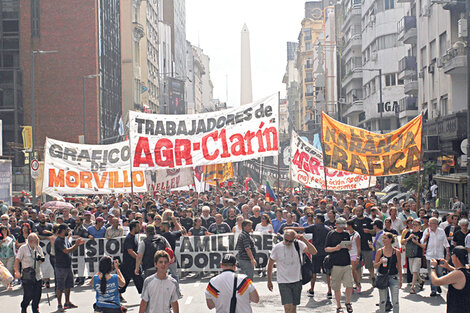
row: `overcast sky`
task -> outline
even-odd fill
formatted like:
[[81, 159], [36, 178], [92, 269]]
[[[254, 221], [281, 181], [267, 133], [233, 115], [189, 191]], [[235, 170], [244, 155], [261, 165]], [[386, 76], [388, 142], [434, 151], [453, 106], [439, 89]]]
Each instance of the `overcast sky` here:
[[285, 86], [282, 81], [286, 65], [286, 41], [296, 41], [301, 27], [301, 23], [304, 13], [304, 0], [186, 0], [186, 37], [193, 45], [200, 46], [210, 58], [211, 79], [214, 86], [214, 98], [226, 101], [226, 79], [228, 75], [228, 106], [239, 105], [240, 97], [240, 36], [242, 27], [245, 22], [250, 32], [253, 93], [253, 101], [281, 90], [281, 96], [285, 95]]

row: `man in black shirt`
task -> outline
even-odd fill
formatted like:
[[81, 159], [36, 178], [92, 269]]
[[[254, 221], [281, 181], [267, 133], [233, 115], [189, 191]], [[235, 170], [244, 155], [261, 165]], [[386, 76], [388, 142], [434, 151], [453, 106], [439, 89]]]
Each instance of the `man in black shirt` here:
[[[64, 309], [73, 308], [78, 307], [70, 302], [70, 292], [73, 285], [73, 275], [71, 263], [72, 258], [71, 253], [84, 243], [83, 238], [78, 238], [73, 246], [71, 245], [66, 237], [69, 235], [68, 224], [60, 224], [57, 232], [58, 236], [54, 243], [55, 253], [55, 264], [56, 286], [56, 290], [58, 302], [58, 312], [64, 312]], [[65, 292], [65, 302], [63, 307], [62, 305], [62, 293]]]
[[260, 223], [261, 223], [261, 210], [259, 206], [254, 206], [252, 209], [252, 211], [253, 215], [249, 218], [252, 222], [253, 223], [252, 226], [253, 229], [256, 229], [256, 225]]
[[202, 226], [208, 229], [211, 224], [215, 223], [215, 219], [214, 217], [210, 215], [210, 207], [208, 206], [203, 206], [202, 209], [201, 219], [202, 221]]
[[[345, 304], [348, 311], [352, 310], [352, 306], [350, 302], [350, 298], [353, 290], [353, 280], [350, 256], [349, 251], [352, 247], [350, 243], [350, 237], [348, 233], [343, 230], [346, 228], [346, 220], [343, 218], [338, 218], [336, 224], [336, 229], [327, 235], [325, 245], [325, 252], [329, 254], [333, 265], [331, 276], [331, 287], [334, 291], [337, 305], [337, 310], [341, 308], [341, 282], [346, 288], [346, 302]], [[342, 242], [349, 242], [348, 246], [343, 243]]]
[[138, 245], [136, 235], [140, 233], [140, 223], [135, 220], [129, 224], [129, 228], [130, 232], [126, 237], [123, 245], [124, 249], [123, 254], [123, 261], [121, 265], [121, 271], [124, 277], [126, 284], [120, 289], [120, 293], [124, 293], [132, 278], [139, 294], [143, 293], [142, 292], [143, 284], [143, 277], [140, 275], [135, 275], [134, 271], [136, 263]]
[[52, 224], [46, 222], [46, 216], [42, 213], [40, 213], [38, 217], [39, 221], [35, 226], [38, 234], [39, 237], [40, 235], [40, 239], [43, 239], [47, 237], [52, 236]]
[[200, 217], [196, 217], [194, 220], [194, 226], [189, 229], [188, 234], [190, 236], [202, 236], [207, 235], [209, 234], [206, 228], [202, 226], [202, 220]]
[[234, 229], [233, 228], [236, 224], [236, 213], [235, 208], [229, 208], [227, 214], [227, 219], [225, 219], [225, 223], [227, 223], [229, 225], [230, 229]]
[[255, 246], [253, 238], [249, 234], [252, 230], [252, 222], [246, 218], [242, 223], [242, 231], [239, 236], [237, 240], [236, 246], [236, 250], [238, 250], [237, 258], [240, 271], [248, 277], [253, 280], [254, 274], [254, 267], [256, 266], [256, 262], [255, 258], [256, 252]]
[[[363, 215], [364, 211], [363, 207], [359, 205], [354, 208], [354, 212], [357, 218], [353, 219], [354, 225], [354, 229], [358, 232], [360, 236], [361, 248], [361, 257], [364, 262], [365, 267], [369, 270], [373, 286], [375, 282], [374, 270], [372, 256], [372, 250], [369, 244], [372, 244], [372, 234], [375, 234], [372, 223], [373, 223], [372, 219]], [[359, 263], [359, 267], [362, 265]]]

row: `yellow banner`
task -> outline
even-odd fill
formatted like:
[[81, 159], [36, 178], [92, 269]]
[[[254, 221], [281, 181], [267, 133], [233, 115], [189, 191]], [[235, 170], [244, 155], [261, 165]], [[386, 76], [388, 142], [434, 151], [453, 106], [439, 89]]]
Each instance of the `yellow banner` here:
[[225, 163], [223, 164], [219, 164], [206, 166], [204, 174], [205, 179], [206, 183], [210, 184], [211, 185], [216, 185], [217, 182], [220, 183], [224, 182], [233, 177], [233, 168], [232, 163]]
[[324, 145], [324, 163], [327, 167], [363, 175], [376, 176], [398, 175], [419, 170], [422, 146], [422, 115], [419, 115], [407, 124], [395, 131], [385, 134], [379, 134], [344, 124], [337, 121], [322, 112], [322, 142]]
[[23, 143], [24, 145], [24, 149], [32, 149], [32, 127], [30, 126], [24, 126], [22, 132]]

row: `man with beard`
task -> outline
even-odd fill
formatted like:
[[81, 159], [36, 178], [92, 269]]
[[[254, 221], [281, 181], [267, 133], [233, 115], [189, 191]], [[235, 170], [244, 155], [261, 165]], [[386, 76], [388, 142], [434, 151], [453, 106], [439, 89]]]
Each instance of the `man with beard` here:
[[359, 233], [361, 241], [361, 257], [364, 262], [365, 267], [368, 269], [373, 286], [375, 282], [374, 269], [372, 257], [372, 250], [369, 243], [372, 243], [372, 234], [375, 234], [372, 223], [373, 221], [368, 217], [363, 216], [364, 211], [363, 207], [359, 205], [354, 208], [357, 218], [353, 219], [354, 225], [354, 229]]
[[215, 219], [214, 217], [210, 215], [210, 207], [208, 206], [203, 206], [202, 209], [201, 219], [202, 221], [202, 226], [208, 229], [211, 224], [215, 223]]
[[131, 280], [133, 280], [137, 290], [140, 295], [142, 293], [143, 283], [143, 277], [140, 275], [136, 275], [134, 272], [137, 257], [138, 243], [136, 235], [140, 233], [140, 223], [134, 220], [129, 224], [129, 228], [130, 232], [126, 237], [124, 241], [123, 248], [123, 261], [121, 265], [121, 271], [124, 277], [126, 283], [119, 291], [121, 294], [125, 292]]
[[46, 216], [42, 213], [40, 213], [38, 217], [39, 222], [35, 225], [38, 235], [39, 237], [40, 235], [40, 239], [44, 239], [44, 237], [47, 237], [52, 236], [52, 224], [46, 222]]
[[229, 226], [232, 230], [236, 223], [236, 213], [235, 208], [229, 208], [227, 214], [227, 219], [225, 219], [225, 224], [226, 222]]

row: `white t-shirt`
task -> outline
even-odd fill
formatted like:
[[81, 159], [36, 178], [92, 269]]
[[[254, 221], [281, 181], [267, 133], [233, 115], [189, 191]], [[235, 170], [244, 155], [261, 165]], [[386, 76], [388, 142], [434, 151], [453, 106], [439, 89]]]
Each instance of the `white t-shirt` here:
[[[277, 271], [277, 283], [292, 283], [300, 281], [302, 279], [301, 274], [301, 267], [298, 253], [293, 243], [287, 246], [284, 242], [277, 243], [273, 248], [271, 252], [270, 258], [276, 261]], [[302, 241], [298, 241], [301, 255], [306, 248], [306, 244]]]
[[275, 232], [273, 230], [272, 224], [268, 224], [265, 226], [261, 225], [261, 223], [258, 223], [256, 226], [255, 230], [256, 232], [260, 232], [264, 234], [267, 234]]
[[177, 292], [177, 281], [170, 276], [168, 276], [163, 280], [159, 279], [156, 274], [145, 279], [142, 292], [141, 298], [148, 303], [147, 306], [146, 312], [149, 313], [159, 312], [164, 313], [170, 313], [170, 305], [178, 300], [179, 296]]
[[356, 231], [355, 230], [353, 234], [350, 234], [350, 240], [352, 244], [352, 247], [350, 251], [349, 249], [349, 253], [351, 257], [357, 257], [358, 253], [358, 250], [356, 240], [359, 236], [360, 237], [359, 233]]
[[[215, 303], [216, 309], [216, 313], [228, 313], [230, 310], [230, 304], [233, 292], [234, 278], [234, 272], [227, 270], [218, 275], [210, 280], [205, 292], [206, 299], [210, 299]], [[255, 290], [252, 280], [243, 274], [237, 274], [237, 294], [236, 292], [237, 303], [235, 313], [251, 313], [252, 311], [249, 298], [249, 294]]]
[[34, 264], [36, 264], [35, 270], [36, 272], [36, 279], [41, 281], [42, 277], [42, 276], [40, 268], [41, 262], [38, 261], [34, 262], [34, 258], [37, 256], [45, 257], [42, 249], [40, 246], [36, 246], [34, 250], [30, 247], [27, 241], [26, 242], [26, 243], [20, 247], [16, 255], [16, 259], [17, 259], [21, 262], [22, 266], [22, 268], [34, 267]]

